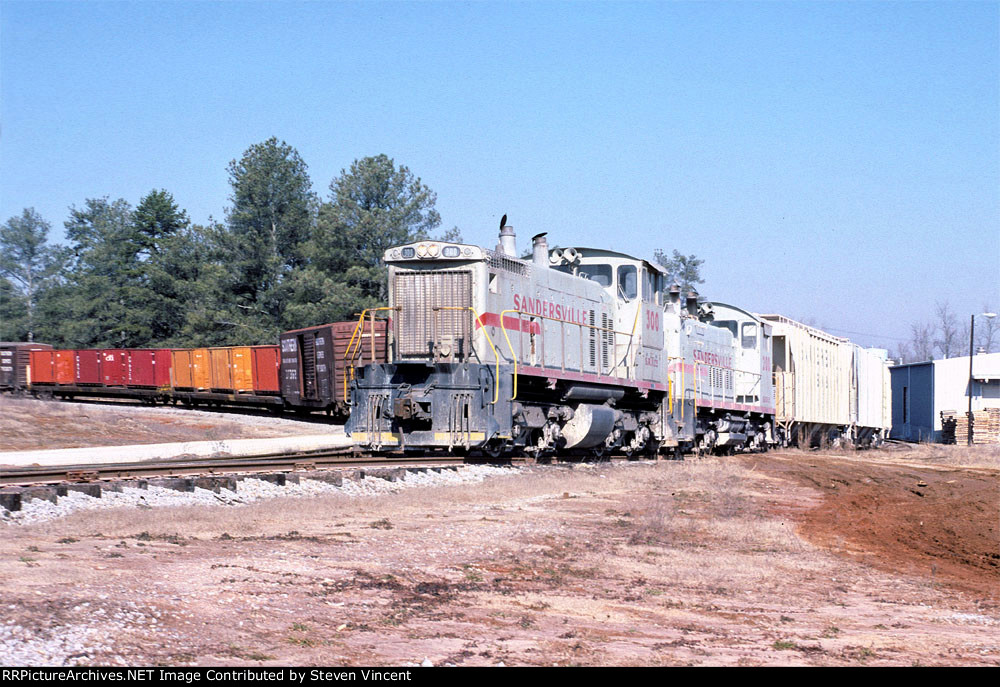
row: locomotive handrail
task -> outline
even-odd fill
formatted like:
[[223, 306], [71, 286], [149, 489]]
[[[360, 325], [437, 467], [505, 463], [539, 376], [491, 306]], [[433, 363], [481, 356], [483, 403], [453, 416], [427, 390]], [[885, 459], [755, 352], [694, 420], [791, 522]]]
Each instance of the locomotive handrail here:
[[[636, 315], [634, 321], [632, 330], [629, 336], [629, 340], [621, 363], [616, 363], [612, 371], [613, 372], [618, 369], [619, 364], [624, 364], [626, 377], [628, 378], [629, 367], [627, 362], [629, 353], [630, 353], [639, 318], [642, 308], [642, 301], [640, 301], [636, 309]], [[618, 359], [616, 355], [614, 359]]]
[[[623, 331], [619, 331], [611, 328], [594, 325], [538, 314], [516, 309], [506, 309], [500, 312], [500, 325], [510, 348], [512, 357], [515, 361], [515, 367], [516, 369], [517, 357], [506, 331], [505, 324], [503, 318], [503, 313], [513, 313], [518, 315], [519, 317], [538, 318], [571, 325], [603, 332], [609, 332], [613, 334], [628, 335]], [[610, 371], [617, 370], [618, 364], [614, 364]], [[515, 375], [515, 398], [516, 396], [516, 373]], [[606, 373], [598, 371], [600, 377]], [[582, 370], [582, 358], [581, 360], [581, 372]], [[617, 358], [613, 355], [612, 360]]]
[[693, 378], [693, 414], [696, 426], [697, 424], [697, 412], [698, 408], [697, 404], [698, 400], [698, 362], [696, 359], [693, 363], [693, 370], [692, 374]]
[[[693, 366], [694, 382], [694, 394], [697, 398], [697, 380], [699, 367], [711, 374], [713, 370], [720, 370], [724, 372], [731, 372], [733, 377], [732, 396], [732, 403], [736, 404], [738, 396], [737, 387], [740, 377], [754, 378], [754, 383], [750, 388], [750, 392], [760, 389], [763, 374], [746, 370], [742, 370], [704, 363], [700, 363], [696, 361]], [[710, 376], [709, 386], [712, 391], [704, 392], [709, 402], [716, 402], [715, 385]], [[725, 389], [725, 384], [723, 380], [723, 389], [721, 393], [721, 402], [728, 402]], [[677, 360], [682, 358], [668, 358], [668, 362], [672, 360]]]
[[[626, 333], [611, 328], [576, 322], [564, 319], [529, 312], [517, 309], [506, 309], [499, 312], [500, 325], [514, 361], [514, 387], [513, 394], [510, 400], [515, 400], [517, 396], [517, 377], [518, 357], [514, 350], [507, 331], [504, 319], [505, 313], [513, 313], [518, 315], [519, 319], [523, 317], [536, 318], [574, 325], [584, 328], [615, 334], [626, 335]], [[611, 373], [619, 367], [616, 362], [611, 369]], [[598, 372], [600, 377], [605, 372]], [[613, 360], [617, 359], [613, 352]], [[583, 362], [581, 358], [581, 372]], [[565, 360], [565, 351], [562, 356]]]
[[[359, 316], [358, 322], [355, 327], [344, 354], [345, 365], [343, 386], [344, 394], [344, 402], [349, 405], [349, 401], [347, 396], [348, 380], [348, 376], [350, 376], [350, 381], [354, 381], [354, 365], [352, 364], [356, 357], [360, 352], [363, 336], [363, 326], [365, 316], [370, 313], [372, 318], [372, 327], [371, 335], [373, 338], [373, 350], [374, 348], [374, 323], [375, 313], [379, 311], [391, 311], [398, 310], [398, 307], [390, 307], [384, 306], [382, 307], [364, 309]], [[360, 329], [362, 336], [357, 336]], [[355, 347], [355, 340], [357, 340], [357, 344]]]
[[496, 363], [496, 371], [494, 383], [494, 398], [491, 404], [498, 403], [500, 378], [499, 374], [500, 360], [497, 350], [486, 328], [486, 324], [482, 321], [481, 317], [472, 306], [436, 306], [431, 309], [436, 312], [442, 310], [469, 310], [474, 316], [476, 322], [478, 322], [493, 352]]
[[[671, 361], [679, 360], [681, 363], [680, 367], [682, 376], [681, 385], [681, 393], [684, 394], [683, 377], [683, 372], [684, 358], [681, 356], [669, 356], [666, 361], [667, 362], [668, 382], [668, 409], [671, 415], [673, 414], [673, 375], [670, 371], [670, 367]], [[683, 419], [684, 413], [684, 402], [682, 396], [681, 411], [681, 419]]]
[[504, 321], [504, 315], [509, 312], [518, 314], [520, 319], [521, 311], [514, 309], [508, 309], [500, 311], [499, 317], [501, 328], [510, 350], [514, 365], [513, 390], [511, 401], [515, 400], [517, 396], [517, 387], [518, 375], [517, 371], [518, 365], [518, 357], [515, 352], [509, 338]]

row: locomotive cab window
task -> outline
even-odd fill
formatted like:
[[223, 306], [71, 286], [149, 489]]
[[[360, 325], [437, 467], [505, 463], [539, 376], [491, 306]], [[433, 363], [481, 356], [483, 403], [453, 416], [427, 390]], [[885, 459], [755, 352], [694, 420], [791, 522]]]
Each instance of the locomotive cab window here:
[[612, 285], [612, 269], [610, 264], [584, 264], [579, 267], [578, 275], [582, 277], [588, 278], [606, 288]]
[[737, 330], [738, 332], [737, 322], [734, 320], [713, 320], [710, 324], [715, 327], [728, 329], [732, 334], [733, 338], [737, 337]]
[[751, 349], [756, 347], [757, 343], [757, 324], [748, 322], [742, 324], [742, 334], [741, 341], [743, 349]]
[[648, 269], [643, 269], [642, 274], [642, 300], [648, 302], [654, 302], [655, 296], [655, 275], [651, 273]]
[[632, 265], [620, 265], [617, 272], [618, 280], [618, 290], [619, 294], [628, 300], [634, 300], [637, 296], [637, 274], [636, 267]]

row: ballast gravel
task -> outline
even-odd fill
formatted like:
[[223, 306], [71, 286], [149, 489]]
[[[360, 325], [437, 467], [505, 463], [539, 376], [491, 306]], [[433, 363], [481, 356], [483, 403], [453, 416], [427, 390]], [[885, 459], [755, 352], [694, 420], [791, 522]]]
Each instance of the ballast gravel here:
[[72, 625], [59, 627], [57, 632], [40, 632], [36, 629], [0, 622], [0, 665], [11, 667], [70, 666], [84, 663], [97, 652], [110, 650], [111, 644], [102, 640], [112, 632], [121, 631], [126, 626], [120, 622], [114, 622], [99, 628], [92, 625]]
[[121, 492], [104, 491], [99, 499], [78, 492], [70, 492], [55, 503], [39, 499], [33, 499], [23, 504], [21, 510], [12, 512], [0, 507], [0, 521], [12, 525], [25, 525], [56, 519], [81, 510], [116, 508], [153, 508], [175, 506], [237, 506], [271, 498], [337, 495], [346, 497], [369, 496], [396, 492], [413, 487], [454, 485], [480, 482], [491, 477], [515, 474], [520, 468], [472, 465], [453, 470], [414, 472], [407, 471], [397, 482], [369, 476], [358, 479], [344, 479], [341, 486], [311, 479], [301, 474], [299, 484], [289, 483], [283, 486], [250, 477], [239, 481], [235, 491], [223, 488], [217, 493], [211, 490], [195, 488], [193, 492], [183, 492], [161, 487], [150, 486], [146, 489], [124, 487]]

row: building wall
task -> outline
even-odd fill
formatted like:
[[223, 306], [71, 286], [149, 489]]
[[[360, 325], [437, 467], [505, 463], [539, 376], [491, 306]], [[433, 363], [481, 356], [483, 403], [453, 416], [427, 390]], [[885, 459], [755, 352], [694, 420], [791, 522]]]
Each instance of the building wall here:
[[892, 413], [892, 426], [889, 437], [907, 441], [934, 441], [934, 376], [933, 363], [899, 366], [890, 368]]
[[[892, 392], [892, 429], [889, 437], [909, 441], [940, 441], [942, 428], [940, 415], [941, 411], [967, 412], [969, 400], [969, 356], [891, 367], [890, 369]], [[1000, 353], [975, 355], [973, 373], [976, 378], [988, 377], [989, 381], [975, 381], [972, 388], [973, 410], [1000, 406]], [[903, 418], [904, 392], [907, 396], [907, 418]]]
[[[954, 410], [961, 414], [968, 411], [969, 395], [969, 356], [934, 361], [934, 377], [935, 431], [939, 436], [941, 429], [940, 410]], [[988, 370], [996, 367], [997, 371], [991, 382], [976, 381], [973, 385], [972, 406], [973, 410], [979, 410], [989, 407], [1000, 407], [1000, 393], [996, 390], [1000, 385], [1000, 353], [975, 356], [973, 372], [975, 376], [979, 376]]]

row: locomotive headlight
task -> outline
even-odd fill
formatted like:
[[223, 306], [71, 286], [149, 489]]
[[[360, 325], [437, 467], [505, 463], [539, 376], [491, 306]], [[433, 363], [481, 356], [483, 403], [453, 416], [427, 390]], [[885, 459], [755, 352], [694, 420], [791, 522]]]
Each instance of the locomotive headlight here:
[[403, 258], [413, 258], [415, 255], [415, 249], [412, 247], [404, 247], [401, 252]]
[[400, 256], [400, 251], [399, 249], [395, 249], [391, 252], [391, 255], [394, 259], [398, 259]]
[[418, 257], [426, 257], [428, 252], [428, 248], [426, 244], [419, 244], [416, 250]]
[[430, 257], [437, 257], [440, 251], [440, 245], [433, 243], [428, 245], [428, 253]]
[[453, 258], [459, 257], [461, 250], [456, 246], [447, 246], [442, 249], [442, 254], [444, 257]]
[[471, 256], [473, 253], [473, 249], [469, 247], [466, 247], [463, 252], [466, 257]]

